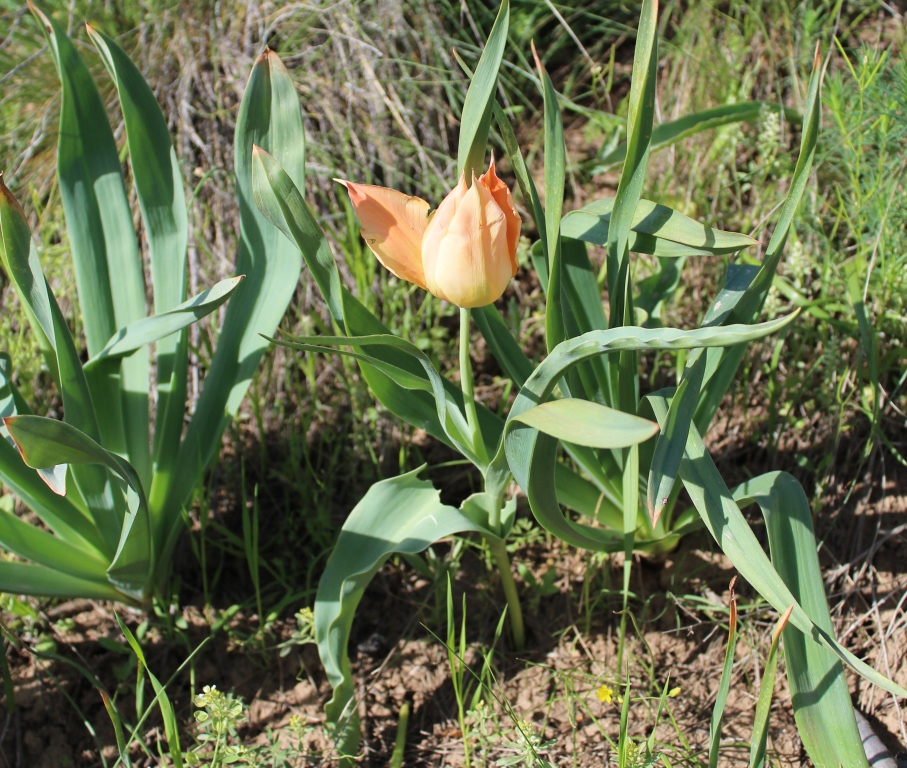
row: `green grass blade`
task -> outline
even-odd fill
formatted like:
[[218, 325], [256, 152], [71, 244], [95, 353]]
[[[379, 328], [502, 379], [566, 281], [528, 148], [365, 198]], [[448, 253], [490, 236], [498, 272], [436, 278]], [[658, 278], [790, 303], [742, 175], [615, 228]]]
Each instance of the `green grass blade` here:
[[114, 730], [116, 743], [120, 758], [125, 768], [131, 768], [131, 761], [128, 746], [126, 742], [122, 726], [122, 723], [115, 705], [105, 691], [101, 690], [100, 693], [105, 708], [111, 720]]
[[780, 618], [773, 635], [769, 653], [763, 668], [763, 677], [757, 702], [751, 741], [749, 768], [763, 768], [765, 761], [770, 713], [778, 663], [778, 655], [781, 634], [789, 619], [790, 608]]
[[509, 0], [503, 0], [467, 92], [460, 123], [460, 134], [458, 148], [458, 175], [465, 173], [469, 185], [472, 172], [478, 176], [484, 169], [484, 161], [494, 102], [498, 75], [506, 44], [509, 25]]
[[159, 347], [162, 341], [213, 312], [228, 300], [243, 280], [243, 275], [221, 281], [198, 295], [163, 313], [141, 319], [123, 328], [112, 338], [98, 354], [86, 363], [85, 369], [89, 370], [102, 361], [112, 361], [118, 358], [129, 355], [147, 345], [157, 342]]
[[148, 676], [156, 695], [155, 700], [160, 708], [169, 750], [169, 756], [175, 768], [182, 768], [182, 753], [179, 740], [179, 731], [178, 722], [172, 705], [164, 687], [148, 667], [144, 654], [138, 641], [122, 620], [116, 613], [117, 622], [126, 639]]
[[722, 673], [710, 724], [709, 753], [709, 768], [717, 768], [719, 757], [721, 725], [732, 678], [738, 634], [737, 629], [737, 615], [736, 598], [734, 592], [734, 585], [732, 581], [730, 589], [730, 610], [729, 633]]
[[[117, 149], [98, 90], [84, 62], [62, 27], [32, 5], [31, 9], [41, 23], [61, 81], [62, 97], [57, 158], [57, 171], [89, 354], [96, 354], [118, 329], [145, 316], [144, 276]], [[102, 441], [111, 450], [128, 457], [138, 467], [141, 477], [150, 477], [149, 383], [150, 369], [148, 355], [139, 353], [123, 361], [120, 372], [88, 379], [95, 399], [110, 405], [97, 412]], [[61, 381], [66, 388], [67, 380], [61, 373]]]
[[[700, 132], [740, 122], [751, 122], [757, 120], [764, 111], [783, 111], [786, 119], [797, 124], [803, 119], [797, 111], [775, 103], [759, 101], [747, 101], [710, 108], [686, 115], [676, 120], [661, 124], [654, 128], [651, 141], [651, 150], [662, 149]], [[593, 175], [603, 173], [624, 162], [627, 152], [627, 144], [623, 142], [602, 158], [596, 161], [589, 171]]]
[[355, 759], [359, 746], [359, 721], [347, 648], [354, 614], [367, 586], [382, 565], [392, 553], [418, 553], [436, 541], [456, 533], [471, 531], [489, 534], [486, 530], [471, 521], [459, 510], [441, 503], [439, 493], [430, 483], [416, 479], [422, 469], [374, 484], [347, 517], [319, 584], [315, 604], [315, 631], [322, 662], [333, 689], [333, 696], [325, 708], [327, 718], [334, 728], [336, 747], [342, 755]]
[[[154, 516], [167, 518], [166, 524], [156, 525], [161, 549], [172, 540], [172, 529], [179, 524], [178, 510], [193, 493], [200, 470], [207, 466], [220, 444], [222, 434], [230, 418], [236, 414], [268, 343], [261, 335], [273, 335], [295, 291], [303, 263], [299, 252], [255, 207], [252, 180], [253, 146], [258, 146], [273, 154], [299, 189], [304, 187], [305, 163], [305, 141], [300, 106], [293, 81], [275, 53], [266, 49], [256, 61], [240, 106], [234, 144], [234, 157], [240, 217], [240, 243], [236, 272], [246, 276], [241, 289], [229, 303], [210, 370], [174, 466], [159, 470], [149, 499]], [[162, 563], [170, 558], [163, 552]]]
[[[866, 766], [866, 758], [854, 714], [848, 685], [840, 659], [795, 625], [783, 629], [784, 651], [795, 718], [807, 754], [816, 765]], [[787, 473], [775, 472], [752, 479], [735, 490], [734, 499], [742, 506], [754, 502], [758, 504], [765, 518], [772, 564], [812, 623], [828, 636], [833, 637], [833, 628], [826, 597], [808, 499], [799, 483]]]
[[[185, 300], [187, 289], [186, 259], [187, 255], [188, 220], [181, 172], [163, 115], [152, 91], [134, 64], [114, 40], [86, 25], [89, 36], [116, 85], [124, 120], [133, 181], [138, 199], [148, 245], [155, 313], [159, 315], [172, 310]], [[156, 349], [157, 375], [157, 406], [155, 422], [153, 456], [155, 465], [165, 456], [177, 450], [182, 432], [186, 395], [188, 354], [186, 333], [159, 340]], [[143, 476], [143, 483], [151, 479]]]

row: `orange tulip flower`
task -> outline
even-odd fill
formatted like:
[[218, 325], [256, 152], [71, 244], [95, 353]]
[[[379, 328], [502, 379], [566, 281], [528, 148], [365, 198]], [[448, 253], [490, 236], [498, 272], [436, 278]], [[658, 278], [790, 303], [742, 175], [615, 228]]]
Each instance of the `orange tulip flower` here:
[[460, 307], [471, 308], [489, 305], [500, 297], [517, 270], [516, 250], [521, 224], [510, 190], [497, 176], [493, 157], [488, 170], [468, 187], [463, 173], [458, 184], [430, 215], [427, 201], [391, 189], [336, 179], [346, 188], [362, 226], [362, 236], [383, 266], [394, 274]]

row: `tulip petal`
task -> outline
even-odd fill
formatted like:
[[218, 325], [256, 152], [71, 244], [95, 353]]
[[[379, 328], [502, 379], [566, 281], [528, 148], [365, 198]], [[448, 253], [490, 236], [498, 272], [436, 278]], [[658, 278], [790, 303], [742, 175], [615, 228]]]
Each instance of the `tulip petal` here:
[[508, 253], [506, 216], [487, 188], [475, 181], [465, 194], [459, 195], [459, 201], [446, 205], [458, 190], [451, 192], [439, 208], [431, 222], [423, 240], [422, 258], [429, 290], [434, 294], [464, 308], [486, 306], [500, 297], [512, 276], [511, 261]]
[[425, 200], [387, 188], [334, 179], [347, 189], [355, 211], [362, 225], [361, 233], [367, 244], [383, 266], [396, 276], [427, 290], [421, 256], [422, 239], [429, 222], [429, 205]]
[[516, 257], [516, 251], [521, 228], [521, 218], [516, 209], [511, 192], [505, 183], [497, 176], [496, 171], [494, 156], [492, 155], [488, 171], [479, 178], [479, 182], [488, 190], [505, 215], [507, 230], [507, 243], [512, 272], [511, 277], [515, 276], [518, 268]]

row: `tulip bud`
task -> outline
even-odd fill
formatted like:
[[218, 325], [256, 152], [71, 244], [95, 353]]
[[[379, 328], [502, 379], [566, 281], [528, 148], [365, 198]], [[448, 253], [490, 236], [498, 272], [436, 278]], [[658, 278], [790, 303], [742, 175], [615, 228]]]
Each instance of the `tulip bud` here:
[[435, 295], [463, 308], [481, 307], [492, 303], [501, 296], [517, 269], [516, 250], [521, 224], [510, 190], [497, 176], [493, 158], [489, 170], [467, 187], [465, 173], [456, 187], [448, 194], [434, 213], [427, 215], [428, 205], [425, 201], [389, 189], [338, 180], [347, 188], [355, 210], [363, 226], [362, 235], [381, 263], [395, 275], [425, 288]]

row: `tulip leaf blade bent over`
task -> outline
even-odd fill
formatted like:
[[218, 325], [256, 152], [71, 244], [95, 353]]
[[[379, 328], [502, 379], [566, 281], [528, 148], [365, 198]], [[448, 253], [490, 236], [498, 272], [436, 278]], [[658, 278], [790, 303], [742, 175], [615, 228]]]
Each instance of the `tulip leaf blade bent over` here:
[[[838, 656], [797, 627], [786, 625], [782, 631], [784, 654], [794, 713], [799, 733], [809, 756], [815, 765], [867, 765], [843, 667]], [[771, 561], [783, 581], [814, 624], [830, 637], [834, 636], [817, 549], [809, 503], [801, 484], [787, 472], [772, 472], [747, 481], [733, 491], [733, 498], [740, 508], [752, 502], [758, 505], [765, 520]]]
[[165, 312], [141, 319], [119, 330], [98, 354], [86, 363], [85, 368], [89, 369], [102, 360], [111, 360], [128, 355], [151, 343], [158, 343], [211, 313], [226, 302], [233, 294], [243, 279], [243, 275], [221, 281], [196, 296]]
[[792, 320], [792, 315], [778, 320], [751, 326], [737, 326], [687, 331], [629, 327], [591, 332], [561, 343], [537, 368], [517, 395], [508, 417], [502, 449], [492, 462], [492, 466], [503, 472], [502, 463], [508, 465], [516, 480], [527, 494], [532, 512], [542, 527], [571, 545], [596, 550], [614, 551], [615, 538], [614, 533], [576, 523], [563, 515], [560, 509], [554, 480], [558, 440], [518, 422], [518, 416], [549, 399], [555, 387], [567, 371], [587, 359], [611, 353], [652, 349], [692, 349], [705, 346], [729, 346], [776, 332]]
[[136, 601], [142, 601], [148, 597], [153, 585], [155, 554], [148, 508], [140, 480], [135, 470], [128, 462], [104, 448], [91, 438], [69, 424], [52, 419], [36, 416], [17, 416], [5, 420], [6, 427], [28, 465], [39, 470], [62, 465], [99, 465], [117, 475], [126, 485], [127, 508], [116, 553], [107, 569], [107, 577], [113, 586]]
[[[907, 697], [907, 690], [886, 678], [845, 648], [820, 624], [814, 621], [795, 597], [763, 550], [708, 453], [696, 428], [692, 424], [687, 441], [685, 456], [680, 468], [680, 478], [708, 530], [743, 578], [777, 610], [782, 613], [793, 604], [789, 627], [796, 627], [808, 638], [808, 642], [816, 643], [829, 650], [867, 680], [898, 696]], [[658, 392], [646, 397], [660, 423], [664, 423], [669, 409], [665, 392]]]
[[367, 586], [388, 557], [394, 553], [418, 553], [440, 539], [467, 531], [492, 535], [458, 509], [441, 503], [439, 493], [429, 482], [417, 479], [421, 469], [374, 484], [350, 514], [345, 523], [319, 583], [315, 606], [315, 629], [320, 655], [334, 692], [325, 709], [328, 720], [336, 730], [334, 735], [341, 755], [354, 758], [359, 748], [359, 722], [347, 649], [353, 618]]

